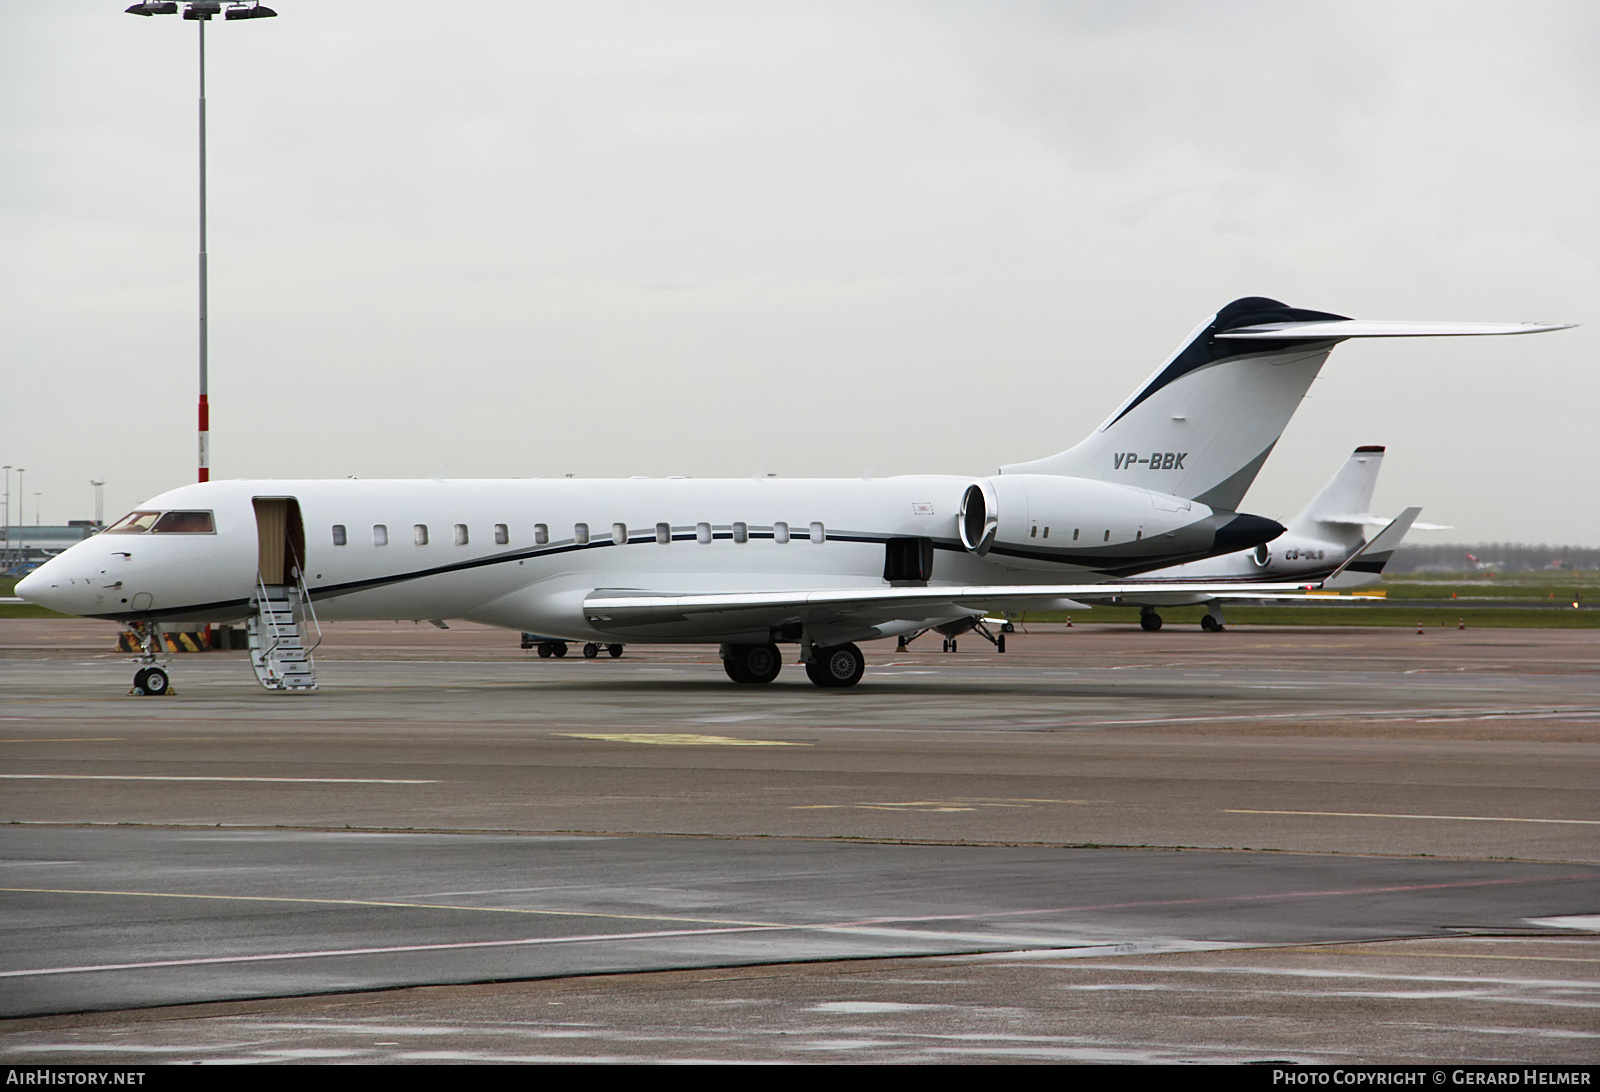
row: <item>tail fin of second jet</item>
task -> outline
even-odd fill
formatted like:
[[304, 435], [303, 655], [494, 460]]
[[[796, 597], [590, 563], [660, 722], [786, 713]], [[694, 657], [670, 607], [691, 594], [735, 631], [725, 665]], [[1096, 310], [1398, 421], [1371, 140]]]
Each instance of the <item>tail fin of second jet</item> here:
[[1385, 522], [1371, 515], [1371, 504], [1385, 450], [1383, 446], [1369, 445], [1357, 448], [1325, 486], [1297, 517], [1288, 524], [1289, 533], [1339, 543], [1351, 548], [1361, 544], [1367, 525], [1381, 525]]

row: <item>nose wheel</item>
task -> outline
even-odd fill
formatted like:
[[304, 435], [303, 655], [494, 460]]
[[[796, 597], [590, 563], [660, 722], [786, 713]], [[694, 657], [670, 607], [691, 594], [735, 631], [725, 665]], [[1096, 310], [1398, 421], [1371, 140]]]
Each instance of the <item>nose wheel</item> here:
[[160, 696], [172, 693], [170, 675], [166, 667], [155, 661], [166, 651], [159, 624], [155, 622], [130, 622], [130, 631], [139, 639], [140, 653], [135, 661], [144, 665], [136, 672], [131, 693], [142, 696]]
[[170, 690], [170, 678], [165, 669], [158, 667], [140, 669], [135, 675], [133, 686], [134, 693], [143, 696], [158, 696], [167, 694]]

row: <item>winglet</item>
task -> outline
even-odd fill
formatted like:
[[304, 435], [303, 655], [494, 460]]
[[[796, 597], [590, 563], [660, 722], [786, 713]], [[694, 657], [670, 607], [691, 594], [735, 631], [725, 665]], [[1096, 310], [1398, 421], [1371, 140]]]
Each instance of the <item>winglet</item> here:
[[[1356, 574], [1375, 576], [1381, 574], [1397, 548], [1421, 511], [1421, 507], [1409, 507], [1387, 526], [1353, 554], [1322, 583], [1324, 588], [1355, 585], [1361, 583]], [[1340, 582], [1340, 576], [1350, 573], [1350, 578]]]

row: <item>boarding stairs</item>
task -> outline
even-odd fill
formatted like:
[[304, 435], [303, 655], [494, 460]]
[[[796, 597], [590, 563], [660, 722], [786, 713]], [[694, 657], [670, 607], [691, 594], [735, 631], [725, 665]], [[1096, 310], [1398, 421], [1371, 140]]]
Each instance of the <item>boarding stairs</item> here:
[[[247, 621], [248, 646], [252, 666], [261, 685], [268, 690], [300, 691], [317, 689], [312, 652], [321, 643], [321, 632], [302, 578], [295, 572], [296, 583], [268, 586], [258, 574], [253, 614]], [[316, 629], [316, 643], [308, 643], [307, 621]]]

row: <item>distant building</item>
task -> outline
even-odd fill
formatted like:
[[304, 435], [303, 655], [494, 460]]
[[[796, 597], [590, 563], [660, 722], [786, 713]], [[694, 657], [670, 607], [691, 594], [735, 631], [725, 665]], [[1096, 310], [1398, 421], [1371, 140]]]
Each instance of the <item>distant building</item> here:
[[0, 529], [0, 574], [17, 575], [28, 571], [80, 541], [88, 538], [98, 532], [99, 527], [93, 520], [75, 520], [63, 525], [8, 526]]

